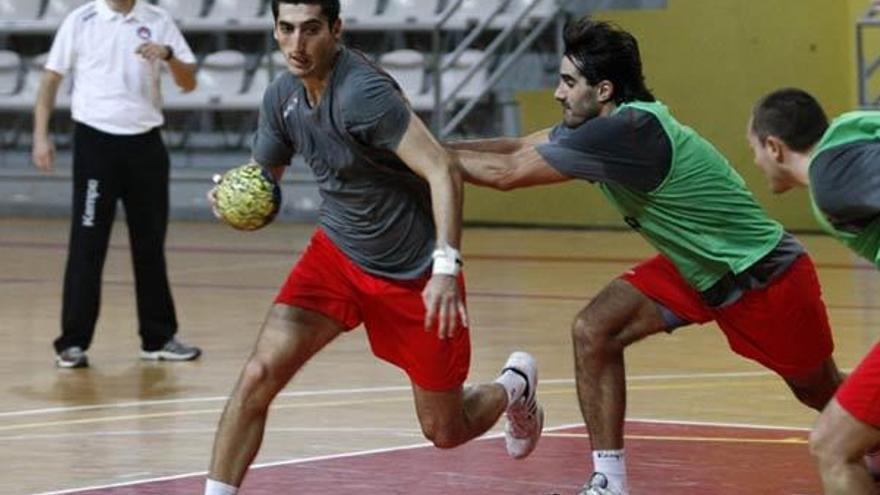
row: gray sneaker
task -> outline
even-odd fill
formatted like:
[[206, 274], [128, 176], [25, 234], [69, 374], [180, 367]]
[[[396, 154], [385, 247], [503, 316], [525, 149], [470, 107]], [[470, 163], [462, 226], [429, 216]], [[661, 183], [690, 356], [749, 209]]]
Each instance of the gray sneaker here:
[[142, 360], [161, 361], [191, 361], [196, 359], [201, 355], [201, 351], [198, 347], [185, 344], [173, 337], [160, 349], [153, 351], [142, 350], [140, 356]]
[[593, 473], [589, 481], [584, 486], [578, 494], [579, 495], [625, 495], [620, 492], [612, 490], [608, 487], [608, 481], [603, 473]]
[[55, 361], [56, 367], [65, 369], [84, 368], [89, 366], [88, 359], [83, 349], [77, 346], [73, 346], [63, 350], [55, 356]]

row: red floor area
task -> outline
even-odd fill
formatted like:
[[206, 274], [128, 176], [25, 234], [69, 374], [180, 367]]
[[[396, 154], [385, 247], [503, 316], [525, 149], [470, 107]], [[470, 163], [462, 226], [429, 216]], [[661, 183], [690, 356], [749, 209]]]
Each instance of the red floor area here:
[[[481, 440], [452, 451], [441, 451], [431, 448], [418, 448], [255, 469], [251, 472], [242, 491], [243, 495], [313, 494], [320, 495], [380, 494], [459, 495], [546, 495], [550, 494], [573, 495], [589, 474], [588, 443], [582, 428], [549, 432], [531, 457], [523, 461], [508, 460], [501, 439]], [[632, 495], [812, 495], [821, 493], [816, 472], [805, 442], [807, 435], [805, 431], [754, 429], [633, 422], [627, 425], [627, 447]], [[175, 480], [76, 492], [80, 495], [189, 495], [202, 494], [201, 479], [187, 478]]]

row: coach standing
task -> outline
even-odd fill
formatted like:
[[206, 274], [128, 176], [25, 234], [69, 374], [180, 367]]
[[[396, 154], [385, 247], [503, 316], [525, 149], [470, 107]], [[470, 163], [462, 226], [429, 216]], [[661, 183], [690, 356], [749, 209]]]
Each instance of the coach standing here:
[[195, 89], [195, 57], [168, 13], [142, 0], [94, 0], [72, 11], [64, 20], [56, 34], [46, 65], [34, 110], [33, 161], [41, 171], [53, 171], [55, 151], [48, 127], [59, 85], [65, 74], [73, 76], [72, 115], [75, 125], [73, 144], [73, 201], [71, 229], [63, 293], [62, 334], [54, 343], [58, 368], [76, 368], [89, 366], [85, 352], [90, 346], [99, 310], [102, 272], [118, 200], [122, 200], [127, 219], [135, 277], [142, 359], [184, 361], [198, 358], [201, 350], [176, 340], [177, 322], [167, 276], [164, 247], [168, 221], [169, 159], [159, 129], [163, 122], [159, 89], [160, 67], [165, 63], [182, 91]]

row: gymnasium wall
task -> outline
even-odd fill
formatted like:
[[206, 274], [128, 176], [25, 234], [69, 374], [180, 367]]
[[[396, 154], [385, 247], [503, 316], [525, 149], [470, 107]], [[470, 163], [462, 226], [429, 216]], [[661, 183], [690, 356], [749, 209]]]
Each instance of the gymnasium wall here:
[[[854, 22], [868, 7], [869, 0], [669, 0], [666, 10], [596, 12], [595, 17], [616, 22], [639, 38], [648, 85], [682, 122], [693, 127], [715, 144], [730, 160], [771, 215], [793, 229], [816, 229], [804, 192], [793, 192], [781, 197], [772, 195], [754, 163], [744, 136], [752, 103], [765, 93], [782, 86], [800, 86], [816, 95], [832, 116], [856, 106]], [[591, 226], [623, 226], [618, 214], [592, 185], [581, 181], [504, 193], [469, 186], [466, 201], [466, 219], [470, 222]], [[557, 124], [561, 113], [550, 91], [519, 94], [525, 133]]]

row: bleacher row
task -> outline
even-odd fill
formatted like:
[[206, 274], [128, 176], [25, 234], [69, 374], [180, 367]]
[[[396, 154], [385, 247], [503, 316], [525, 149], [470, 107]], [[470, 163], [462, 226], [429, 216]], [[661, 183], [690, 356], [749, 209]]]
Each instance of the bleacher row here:
[[[169, 110], [257, 110], [264, 91], [274, 77], [287, 69], [282, 53], [275, 51], [264, 57], [252, 68], [247, 55], [237, 50], [222, 50], [204, 56], [197, 73], [197, 89], [189, 93], [181, 93], [168, 72], [163, 70], [160, 83], [165, 108]], [[33, 108], [47, 54], [41, 54], [31, 58], [22, 57], [14, 51], [0, 50], [0, 111], [27, 111]], [[414, 50], [402, 49], [382, 54], [378, 63], [398, 81], [416, 111], [428, 111], [434, 107], [434, 96], [425, 78], [425, 54]], [[443, 74], [441, 86], [445, 95], [458, 86], [472, 66], [482, 60], [483, 54], [477, 50], [467, 50]], [[456, 98], [462, 100], [477, 97], [486, 78], [486, 70], [482, 69], [456, 93]], [[56, 100], [56, 109], [69, 109], [74, 77], [65, 77]]]
[[[528, 10], [524, 20], [528, 22], [555, 15], [558, 10], [557, 0], [341, 0], [342, 14], [347, 30], [431, 30], [437, 25], [443, 11], [461, 1], [456, 10], [440, 27], [447, 30], [465, 30], [490, 16], [490, 28], [500, 29], [515, 21], [524, 10]], [[253, 31], [264, 30], [271, 25], [271, 14], [268, 0], [148, 0], [170, 12], [184, 31], [194, 32], [221, 29], [235, 31]], [[90, 0], [1, 0], [0, 5], [0, 32], [15, 33], [52, 32], [67, 13]]]
[[[516, 32], [525, 36], [538, 22], [556, 16], [565, 0], [341, 0], [341, 12], [347, 31], [359, 37], [353, 45], [361, 48], [398, 81], [414, 109], [431, 122], [439, 112], [457, 112], [471, 102], [479, 102], [481, 111], [473, 113], [468, 132], [475, 132], [475, 126], [517, 125], [496, 119], [502, 109], [495, 97], [497, 89], [487, 87], [491, 72], [510, 56], [485, 49], [505, 22], [518, 22]], [[146, 0], [163, 8], [175, 18], [198, 56], [197, 90], [182, 94], [169, 73], [163, 70], [159, 83], [166, 113], [166, 134], [177, 136], [168, 142], [175, 147], [193, 146], [205, 149], [241, 145], [252, 130], [264, 90], [277, 75], [288, 69], [271, 36], [272, 17], [269, 0]], [[0, 149], [26, 149], [29, 141], [30, 113], [34, 105], [52, 36], [66, 14], [91, 0], [0, 0], [0, 111], [6, 123], [0, 125]], [[56, 129], [63, 135], [69, 127], [69, 111], [75, 76], [69, 73], [63, 80], [56, 99]], [[439, 19], [446, 19], [440, 44], [432, 44]], [[518, 82], [533, 81], [538, 69], [516, 78]]]

